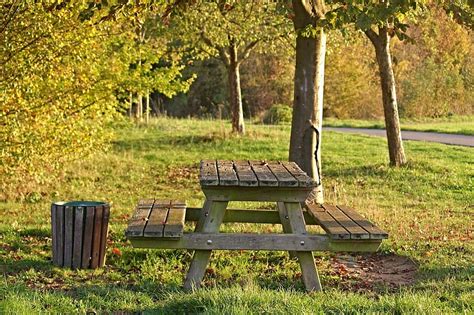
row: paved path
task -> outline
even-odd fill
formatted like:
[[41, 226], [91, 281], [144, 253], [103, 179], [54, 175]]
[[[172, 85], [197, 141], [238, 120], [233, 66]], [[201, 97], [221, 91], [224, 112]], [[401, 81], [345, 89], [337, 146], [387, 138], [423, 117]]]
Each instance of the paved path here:
[[[432, 132], [410, 131], [402, 131], [402, 140], [412, 140], [434, 142], [455, 145], [474, 147], [474, 136], [440, 133]], [[350, 133], [364, 134], [368, 135], [386, 137], [386, 131], [383, 129], [354, 128], [336, 127], [323, 127], [323, 130]]]

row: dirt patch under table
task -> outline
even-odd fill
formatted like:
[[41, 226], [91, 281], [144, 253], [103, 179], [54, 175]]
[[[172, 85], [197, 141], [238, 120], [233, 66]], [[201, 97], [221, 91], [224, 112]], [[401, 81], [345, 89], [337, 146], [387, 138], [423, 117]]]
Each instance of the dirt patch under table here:
[[330, 261], [331, 269], [330, 275], [337, 279], [338, 283], [337, 285], [345, 289], [353, 291], [373, 291], [379, 289], [385, 289], [394, 290], [404, 286], [409, 286], [414, 284], [418, 265], [408, 257], [391, 254], [380, 254], [354, 255], [342, 254], [333, 256]]

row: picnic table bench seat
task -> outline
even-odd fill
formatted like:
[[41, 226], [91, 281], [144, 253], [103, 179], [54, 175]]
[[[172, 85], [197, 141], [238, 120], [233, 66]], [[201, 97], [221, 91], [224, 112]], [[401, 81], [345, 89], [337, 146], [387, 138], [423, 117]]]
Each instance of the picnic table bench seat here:
[[186, 204], [184, 201], [172, 200], [146, 199], [144, 200], [140, 200], [129, 222], [128, 227], [125, 233], [127, 237], [132, 238], [136, 237], [153, 238], [178, 239], [183, 235], [186, 209]]
[[346, 239], [359, 240], [369, 239], [376, 240], [388, 239], [388, 233], [382, 230], [356, 212], [355, 210], [347, 206], [322, 204], [324, 205], [314, 204], [310, 204], [305, 207], [307, 211], [322, 228], [332, 240], [342, 240]]

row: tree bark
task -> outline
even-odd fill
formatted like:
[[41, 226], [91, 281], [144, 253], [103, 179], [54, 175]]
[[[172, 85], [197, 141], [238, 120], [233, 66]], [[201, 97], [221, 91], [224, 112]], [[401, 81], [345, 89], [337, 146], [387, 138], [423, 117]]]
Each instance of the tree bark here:
[[228, 81], [229, 95], [232, 117], [232, 131], [241, 134], [245, 134], [245, 129], [243, 113], [242, 99], [241, 95], [240, 78], [240, 74], [239, 69], [240, 63], [238, 59], [237, 52], [237, 48], [232, 43], [229, 47], [229, 54], [228, 77]]
[[380, 78], [382, 93], [384, 113], [386, 132], [389, 152], [390, 164], [394, 166], [400, 166], [407, 163], [401, 135], [396, 90], [396, 86], [390, 50], [390, 36], [386, 27], [379, 28], [379, 33], [377, 34], [371, 30], [365, 32], [375, 47], [377, 61], [379, 69]]
[[293, 6], [295, 13], [294, 21], [295, 29], [298, 34], [296, 42], [296, 60], [294, 86], [294, 97], [289, 156], [289, 160], [295, 162], [310, 176], [318, 183], [310, 197], [309, 202], [323, 203], [323, 189], [321, 181], [321, 136], [323, 105], [324, 75], [326, 44], [326, 35], [323, 29], [319, 30], [315, 37], [304, 37], [298, 32], [309, 25], [314, 25], [319, 17], [315, 12], [320, 12], [324, 10], [321, 3], [319, 8], [312, 7], [316, 4], [305, 1], [293, 1]]

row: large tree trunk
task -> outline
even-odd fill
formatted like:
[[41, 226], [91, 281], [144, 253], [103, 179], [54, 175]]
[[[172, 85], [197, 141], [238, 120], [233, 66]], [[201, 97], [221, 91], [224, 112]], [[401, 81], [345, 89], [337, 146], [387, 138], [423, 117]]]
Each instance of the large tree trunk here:
[[228, 72], [228, 83], [230, 103], [231, 108], [232, 120], [232, 131], [240, 134], [244, 134], [245, 130], [243, 112], [242, 99], [241, 95], [240, 78], [239, 65], [237, 53], [237, 48], [233, 45], [229, 45], [229, 63], [227, 68]]
[[390, 35], [389, 35], [386, 27], [384, 27], [379, 29], [379, 34], [372, 32], [367, 34], [371, 40], [375, 48], [378, 65], [379, 69], [384, 109], [385, 123], [389, 152], [390, 164], [396, 166], [400, 166], [406, 163], [406, 159], [401, 135], [396, 92], [396, 87], [390, 51]]
[[[323, 203], [323, 191], [321, 181], [321, 157], [320, 152], [323, 105], [324, 73], [326, 46], [326, 36], [323, 30], [320, 30], [315, 38], [307, 38], [298, 34], [296, 42], [296, 61], [294, 85], [294, 97], [292, 121], [289, 156], [290, 161], [294, 161], [310, 176], [318, 183], [311, 196], [312, 201], [319, 203]], [[293, 7], [295, 11], [294, 25], [297, 32], [308, 25], [313, 25], [316, 18], [302, 5], [300, 1], [293, 1]]]

